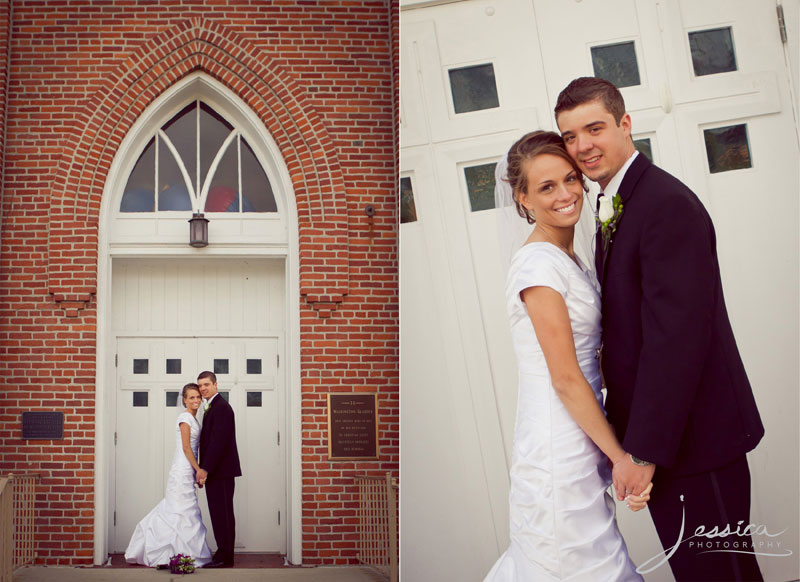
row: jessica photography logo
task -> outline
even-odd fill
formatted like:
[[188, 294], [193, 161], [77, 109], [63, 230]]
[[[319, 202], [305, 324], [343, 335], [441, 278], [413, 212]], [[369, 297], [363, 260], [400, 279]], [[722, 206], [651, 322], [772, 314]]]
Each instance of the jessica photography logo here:
[[[685, 506], [683, 506], [681, 527], [675, 544], [641, 564], [636, 571], [641, 574], [650, 573], [668, 561], [683, 544], [700, 554], [720, 552], [745, 553], [758, 556], [783, 557], [792, 555], [793, 551], [785, 547], [779, 538], [788, 528], [775, 532], [769, 531], [766, 525], [758, 524], [745, 524], [742, 519], [736, 524], [727, 524], [722, 527], [718, 526], [708, 527], [702, 525], [698, 526], [692, 534], [686, 537], [685, 526]], [[739, 536], [745, 539], [727, 539], [730, 535]], [[684, 497], [681, 494], [680, 498], [683, 505]]]

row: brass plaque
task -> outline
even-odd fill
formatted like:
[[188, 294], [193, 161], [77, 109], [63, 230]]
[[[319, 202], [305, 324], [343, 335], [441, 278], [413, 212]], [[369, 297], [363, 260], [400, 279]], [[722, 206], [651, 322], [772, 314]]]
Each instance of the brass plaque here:
[[377, 395], [373, 393], [328, 393], [327, 398], [328, 424], [328, 460], [378, 459]]

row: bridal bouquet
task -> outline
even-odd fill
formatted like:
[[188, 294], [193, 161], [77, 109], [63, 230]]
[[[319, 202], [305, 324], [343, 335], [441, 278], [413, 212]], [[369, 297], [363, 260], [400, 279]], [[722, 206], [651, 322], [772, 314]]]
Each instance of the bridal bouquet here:
[[182, 554], [178, 554], [171, 557], [169, 563], [170, 572], [173, 574], [187, 574], [194, 573], [195, 569], [195, 565], [194, 560], [191, 556], [187, 556]]

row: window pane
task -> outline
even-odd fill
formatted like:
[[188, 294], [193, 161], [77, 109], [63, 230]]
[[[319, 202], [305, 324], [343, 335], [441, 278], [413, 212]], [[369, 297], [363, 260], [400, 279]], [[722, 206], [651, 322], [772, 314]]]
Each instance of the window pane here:
[[499, 103], [493, 67], [492, 63], [470, 67], [450, 70], [449, 74], [455, 113], [462, 113], [499, 107]]
[[123, 194], [120, 207], [120, 212], [154, 212], [155, 190], [155, 146], [154, 139], [151, 139], [137, 161], [130, 175]]
[[[195, 101], [186, 107], [161, 128], [168, 136], [170, 140], [177, 150], [195, 188], [196, 184], [197, 155], [196, 151], [197, 141], [197, 105]], [[168, 208], [160, 208], [164, 210]]]
[[688, 33], [693, 65], [695, 75], [700, 76], [725, 72], [735, 71], [737, 68], [730, 27]]
[[249, 145], [244, 138], [241, 138], [241, 158], [242, 208], [243, 212], [277, 212], [277, 207], [270, 183], [261, 165]]
[[237, 140], [235, 139], [229, 145], [219, 164], [213, 177], [206, 201], [205, 212], [238, 212], [239, 208], [238, 199], [238, 177]]
[[247, 394], [247, 407], [262, 407], [262, 394], [260, 391], [256, 392], [252, 392], [248, 391]]
[[716, 173], [752, 167], [747, 136], [746, 124], [704, 130], [704, 135], [710, 173]]
[[220, 391], [219, 394], [225, 401], [229, 403], [229, 391]]
[[635, 50], [633, 41], [616, 44], [592, 47], [591, 52], [595, 76], [607, 80], [619, 88], [631, 86], [640, 85], [640, 78]]
[[148, 392], [142, 391], [137, 391], [132, 393], [133, 397], [133, 407], [148, 407]]
[[262, 374], [262, 363], [261, 359], [246, 359], [246, 366], [247, 374]]
[[652, 162], [653, 162], [651, 141], [650, 138], [641, 138], [643, 139], [634, 140], [633, 142], [635, 149], [648, 158]]
[[404, 177], [400, 179], [400, 189], [401, 193], [400, 200], [400, 209], [401, 223], [413, 222], [417, 221], [417, 217], [413, 192], [412, 182], [410, 177]]
[[159, 138], [158, 151], [158, 180], [159, 184], [158, 195], [158, 211], [179, 210], [191, 210], [191, 204], [188, 191], [182, 174], [174, 157], [166, 144]]
[[133, 374], [148, 374], [149, 368], [149, 359], [133, 359]]
[[166, 359], [166, 374], [181, 374], [181, 359]]
[[464, 168], [468, 192], [472, 212], [495, 208], [494, 199], [495, 177], [495, 171], [496, 163], [492, 163], [482, 165]]
[[225, 140], [233, 129], [229, 123], [206, 104], [201, 102], [200, 107], [200, 150], [201, 184], [205, 181], [211, 164], [217, 153]]
[[229, 374], [229, 359], [214, 359], [214, 374]]
[[165, 401], [166, 407], [178, 407], [178, 399], [180, 401], [179, 392], [171, 391], [167, 391], [166, 394]]

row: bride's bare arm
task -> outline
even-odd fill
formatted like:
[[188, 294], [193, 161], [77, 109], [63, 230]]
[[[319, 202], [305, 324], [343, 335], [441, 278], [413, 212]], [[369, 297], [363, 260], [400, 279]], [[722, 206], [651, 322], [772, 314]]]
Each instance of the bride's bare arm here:
[[579, 426], [615, 465], [626, 453], [619, 443], [611, 426], [608, 422], [591, 386], [585, 378], [578, 363], [567, 306], [562, 296], [556, 291], [548, 287], [537, 286], [526, 288], [521, 294], [546, 360], [554, 389], [572, 417]]
[[183, 452], [189, 462], [196, 472], [201, 469], [193, 453], [190, 442], [190, 427], [186, 422], [181, 422], [179, 426], [180, 428]]

